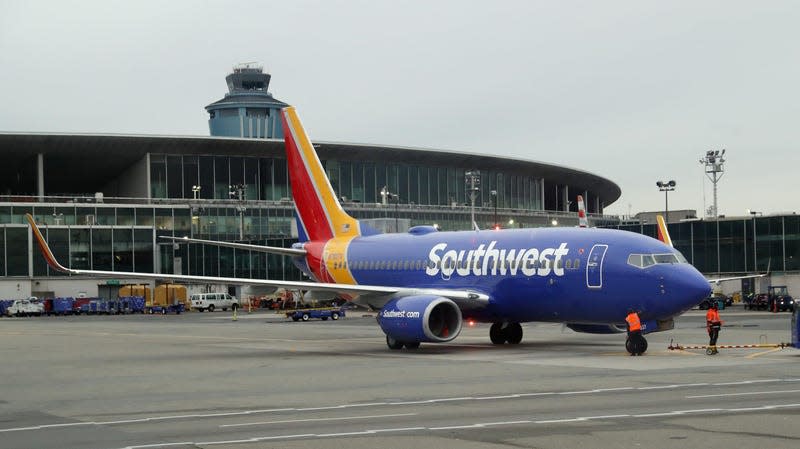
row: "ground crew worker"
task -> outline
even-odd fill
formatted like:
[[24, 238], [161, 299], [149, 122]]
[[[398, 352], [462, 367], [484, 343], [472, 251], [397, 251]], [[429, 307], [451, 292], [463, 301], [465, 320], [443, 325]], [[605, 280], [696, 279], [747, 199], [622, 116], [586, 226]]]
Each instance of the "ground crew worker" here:
[[637, 312], [633, 309], [629, 309], [626, 319], [628, 330], [628, 338], [630, 342], [630, 347], [629, 352], [631, 356], [640, 355], [643, 353], [643, 345], [641, 331], [641, 323]]
[[707, 331], [709, 335], [709, 346], [710, 354], [717, 354], [718, 352], [716, 346], [719, 333], [722, 325], [722, 321], [719, 315], [717, 302], [713, 301], [706, 314]]

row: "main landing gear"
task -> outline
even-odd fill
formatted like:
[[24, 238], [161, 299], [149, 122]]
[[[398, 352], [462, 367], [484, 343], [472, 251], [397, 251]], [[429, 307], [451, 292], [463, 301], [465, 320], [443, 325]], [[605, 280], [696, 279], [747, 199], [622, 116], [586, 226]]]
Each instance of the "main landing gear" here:
[[386, 339], [387, 345], [390, 349], [394, 350], [398, 350], [404, 347], [408, 349], [416, 349], [420, 347], [420, 342], [405, 342], [397, 340], [387, 334]]
[[522, 326], [518, 323], [497, 322], [492, 324], [490, 331], [490, 339], [493, 344], [500, 345], [507, 342], [510, 344], [518, 344], [522, 341], [523, 333]]
[[625, 346], [628, 353], [632, 356], [639, 356], [646, 352], [648, 347], [648, 341], [641, 335], [637, 338], [633, 338], [627, 337], [626, 339]]

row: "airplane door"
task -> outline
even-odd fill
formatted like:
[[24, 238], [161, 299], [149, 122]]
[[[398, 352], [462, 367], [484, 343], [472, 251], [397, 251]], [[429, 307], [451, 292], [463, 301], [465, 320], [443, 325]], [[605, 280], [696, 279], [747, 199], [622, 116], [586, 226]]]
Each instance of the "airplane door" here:
[[587, 287], [592, 288], [602, 288], [603, 279], [602, 274], [603, 261], [609, 245], [601, 244], [593, 246], [589, 254], [586, 269], [586, 277]]

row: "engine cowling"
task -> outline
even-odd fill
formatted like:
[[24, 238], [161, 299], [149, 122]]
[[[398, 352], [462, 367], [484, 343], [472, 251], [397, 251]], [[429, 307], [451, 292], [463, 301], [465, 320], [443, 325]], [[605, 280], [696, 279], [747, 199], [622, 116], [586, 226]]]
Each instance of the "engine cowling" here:
[[387, 303], [378, 315], [378, 321], [385, 334], [398, 341], [407, 342], [429, 342], [442, 343], [451, 341], [458, 336], [462, 327], [462, 315], [458, 306], [451, 299], [430, 295], [418, 295], [405, 297], [393, 300]]
[[570, 323], [566, 323], [566, 326], [576, 332], [595, 334], [613, 334], [626, 332], [626, 327], [621, 325], [607, 324], [590, 324]]

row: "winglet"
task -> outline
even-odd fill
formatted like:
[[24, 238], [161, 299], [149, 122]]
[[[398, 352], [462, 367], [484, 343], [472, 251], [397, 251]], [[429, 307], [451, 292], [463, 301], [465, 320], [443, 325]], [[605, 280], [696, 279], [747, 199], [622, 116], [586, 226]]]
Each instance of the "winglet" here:
[[43, 256], [50, 267], [58, 271], [68, 273], [72, 271], [61, 265], [55, 258], [53, 254], [31, 214], [26, 214], [25, 216], [31, 227], [32, 231], [41, 251]]
[[584, 201], [582, 195], [577, 196], [578, 205], [578, 209], [579, 227], [584, 228], [588, 227], [588, 221], [586, 215], [585, 206]]
[[667, 245], [673, 248], [673, 244], [667, 228], [666, 223], [662, 215], [657, 215], [657, 225], [658, 239]]

